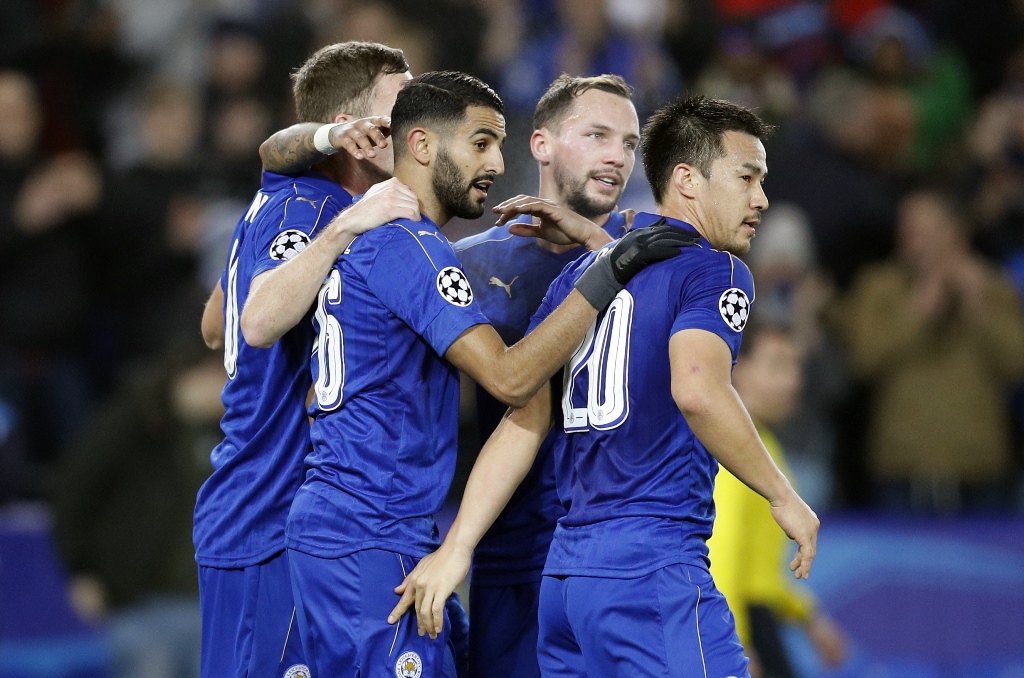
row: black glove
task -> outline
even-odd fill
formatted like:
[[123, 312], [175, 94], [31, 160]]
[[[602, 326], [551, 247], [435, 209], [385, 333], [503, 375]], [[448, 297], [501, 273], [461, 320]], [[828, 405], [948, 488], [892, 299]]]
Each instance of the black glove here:
[[618, 292], [641, 270], [649, 264], [672, 258], [680, 253], [680, 248], [696, 245], [700, 242], [700, 234], [666, 224], [664, 217], [650, 226], [630, 231], [610, 248], [606, 248], [578, 279], [574, 287], [599, 311], [609, 304]]

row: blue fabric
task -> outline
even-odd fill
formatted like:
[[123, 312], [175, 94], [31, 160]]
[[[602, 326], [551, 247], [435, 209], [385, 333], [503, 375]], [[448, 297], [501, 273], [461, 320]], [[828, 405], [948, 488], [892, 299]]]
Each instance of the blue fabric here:
[[[291, 667], [301, 667], [306, 664], [295, 620], [295, 606], [292, 593], [288, 553], [283, 552], [264, 563], [238, 569], [199, 567], [200, 601], [202, 616], [202, 644], [201, 677], [206, 678], [282, 678]], [[305, 678], [309, 676], [308, 671], [303, 671]]]
[[538, 607], [541, 584], [537, 582], [516, 585], [486, 586], [472, 585], [470, 596], [470, 612], [473, 623], [470, 639], [469, 668], [471, 676], [487, 676], [497, 673], [518, 678], [539, 678], [540, 670], [537, 658], [538, 624]]
[[[531, 318], [540, 305], [550, 284], [568, 264], [587, 252], [579, 247], [563, 253], [555, 253], [538, 245], [536, 239], [511, 235], [506, 224], [458, 241], [454, 248], [476, 293], [480, 308], [508, 345], [518, 342], [525, 334]], [[565, 512], [558, 500], [554, 479], [553, 434], [541, 446], [535, 463], [502, 512], [483, 538], [475, 551], [471, 579], [472, 583], [490, 586], [539, 583], [556, 522]], [[477, 388], [477, 408], [481, 440], [487, 440], [508, 407], [482, 389]], [[603, 228], [613, 238], [620, 238], [626, 231], [625, 219], [621, 213], [612, 212]], [[531, 216], [522, 216], [513, 222], [529, 223]]]
[[[287, 525], [288, 547], [323, 558], [335, 558], [364, 549], [383, 549], [421, 558], [438, 547], [438, 531], [433, 517], [441, 508], [453, 476], [456, 456], [459, 392], [459, 371], [442, 357], [450, 345], [468, 328], [486, 322], [470, 292], [453, 282], [462, 276], [456, 256], [436, 225], [425, 219], [418, 222], [400, 221], [377, 228], [357, 238], [333, 268], [324, 287], [339, 290], [334, 302], [322, 292], [314, 323], [318, 333], [311, 370], [318, 394], [310, 409], [313, 450], [306, 460], [307, 475], [293, 502]], [[450, 302], [445, 294], [453, 285], [464, 294]]]
[[631, 579], [572, 576], [565, 578], [544, 576], [540, 597], [538, 657], [544, 678], [626, 678], [697, 678], [720, 677], [749, 678], [746, 658], [735, 631], [735, 622], [724, 597], [716, 588], [707, 569], [689, 565], [677, 564], [656, 570], [642, 577]]
[[[699, 247], [684, 248], [679, 256], [643, 269], [599, 316], [596, 329], [568, 364], [562, 405], [564, 434], [556, 444], [555, 465], [559, 498], [569, 511], [557, 524], [544, 574], [636, 578], [673, 563], [707, 566], [707, 546], [714, 520], [713, 489], [718, 464], [692, 432], [672, 398], [668, 345], [673, 333], [695, 327], [723, 338], [736, 361], [743, 324], [724, 311], [729, 295], [741, 294], [747, 298], [746, 312], [755, 295], [747, 266], [730, 254], [714, 250], [703, 238]], [[589, 254], [567, 267], [551, 287], [531, 326], [539, 324], [567, 295], [596, 254]], [[662, 217], [640, 212], [634, 222], [634, 228], [650, 225]], [[688, 224], [668, 219], [673, 226], [693, 230]]]
[[294, 231], [311, 238], [352, 200], [338, 185], [315, 173], [291, 178], [264, 172], [263, 187], [235, 229], [221, 286], [225, 294], [225, 366], [230, 377], [221, 394], [226, 411], [220, 424], [226, 438], [210, 454], [214, 472], [198, 492], [193, 535], [197, 562], [203, 566], [237, 568], [256, 564], [285, 549], [284, 530], [288, 509], [302, 478], [302, 462], [310, 447], [304, 404], [309, 385], [309, 353], [313, 335], [309, 322], [300, 323], [269, 349], [251, 348], [242, 337], [238, 319], [246, 301], [251, 278], [286, 261], [280, 250], [271, 251], [284, 231]]
[[381, 550], [363, 550], [339, 558], [325, 559], [290, 550], [293, 585], [297, 595], [297, 617], [305, 651], [313, 676], [336, 678], [382, 678], [403, 677], [456, 678], [452, 647], [449, 642], [451, 627], [446, 610], [443, 632], [435, 639], [418, 635], [415, 613], [412, 609], [394, 625], [387, 624], [387, 617], [400, 598], [393, 590], [415, 566], [416, 560], [405, 555]]

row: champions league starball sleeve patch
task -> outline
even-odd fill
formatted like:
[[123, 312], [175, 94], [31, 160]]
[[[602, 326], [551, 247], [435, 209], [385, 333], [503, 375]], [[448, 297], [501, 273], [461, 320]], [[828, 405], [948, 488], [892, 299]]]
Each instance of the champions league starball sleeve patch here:
[[304, 232], [294, 229], [289, 229], [278, 234], [271, 245], [269, 253], [272, 259], [279, 261], [285, 261], [289, 260], [305, 249], [310, 243], [310, 239]]
[[456, 267], [449, 266], [442, 269], [438, 274], [436, 284], [438, 292], [451, 304], [461, 307], [465, 307], [471, 304], [473, 300], [473, 293], [469, 282], [464, 273]]
[[750, 305], [749, 299], [743, 290], [734, 287], [726, 290], [721, 296], [719, 302], [720, 313], [728, 326], [735, 332], [741, 332], [744, 328], [749, 317]]

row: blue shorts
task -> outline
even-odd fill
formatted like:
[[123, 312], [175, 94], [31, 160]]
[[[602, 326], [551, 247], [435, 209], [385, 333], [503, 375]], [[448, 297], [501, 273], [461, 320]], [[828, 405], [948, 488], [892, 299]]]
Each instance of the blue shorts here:
[[287, 552], [282, 553], [262, 563], [241, 569], [227, 569], [199, 566], [199, 580], [202, 623], [201, 675], [204, 678], [309, 678], [295, 621], [295, 614]]
[[389, 625], [386, 618], [400, 598], [393, 590], [415, 566], [416, 559], [389, 551], [370, 549], [337, 558], [321, 558], [289, 549], [293, 588], [296, 594], [297, 618], [304, 649], [314, 677], [333, 678], [456, 678], [453, 652], [449, 642], [451, 626], [446, 610], [443, 632], [435, 639], [418, 635], [415, 613], [411, 609], [397, 624]]
[[497, 673], [518, 678], [539, 678], [540, 672], [537, 657], [538, 619], [538, 605], [541, 586], [540, 582], [505, 586], [471, 586], [470, 599], [470, 616], [472, 623], [470, 629], [469, 676], [488, 676]]
[[544, 678], [622, 677], [643, 678], [749, 678], [746, 658], [735, 631], [735, 622], [724, 597], [716, 588], [709, 572], [700, 567], [677, 563], [636, 579], [620, 579], [574, 576], [564, 578], [545, 576], [541, 585], [538, 656]]

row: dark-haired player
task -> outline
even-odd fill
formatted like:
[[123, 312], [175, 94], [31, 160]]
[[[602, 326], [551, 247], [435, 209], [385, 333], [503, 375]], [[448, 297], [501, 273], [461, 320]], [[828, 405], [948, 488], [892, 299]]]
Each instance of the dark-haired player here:
[[[226, 411], [221, 423], [225, 438], [210, 455], [214, 471], [198, 493], [193, 534], [198, 565], [203, 628], [201, 672], [204, 678], [254, 677], [263, 678], [309, 678], [293, 623], [294, 607], [285, 544], [285, 522], [291, 501], [302, 480], [302, 461], [311, 448], [304, 405], [309, 386], [309, 355], [313, 340], [311, 323], [298, 323], [308, 312], [319, 285], [293, 293], [265, 316], [273, 322], [292, 321], [273, 340], [256, 342], [246, 329], [246, 310], [258, 301], [263, 284], [311, 261], [304, 249], [327, 250], [330, 258], [319, 279], [356, 234], [398, 217], [417, 214], [416, 196], [397, 182], [379, 186], [356, 206], [335, 218], [351, 201], [351, 193], [364, 193], [384, 170], [365, 162], [359, 168], [341, 156], [324, 160], [314, 169], [294, 178], [264, 172], [262, 187], [234, 230], [225, 271], [203, 317], [204, 337], [212, 344], [222, 343], [228, 380], [221, 395]], [[375, 43], [345, 43], [320, 49], [294, 76], [294, 93], [299, 116], [326, 124], [376, 112], [389, 113], [400, 86], [411, 77], [402, 52]], [[253, 327], [266, 334], [269, 325], [258, 321]]]
[[578, 286], [532, 335], [509, 349], [481, 313], [456, 256], [439, 229], [453, 217], [480, 217], [491, 182], [504, 171], [500, 148], [505, 136], [502, 102], [486, 84], [464, 73], [440, 72], [415, 77], [398, 95], [391, 117], [396, 176], [419, 196], [420, 220], [400, 219], [360, 236], [332, 267], [320, 291], [314, 317], [317, 335], [312, 364], [315, 398], [311, 407], [313, 452], [307, 457], [307, 477], [294, 497], [287, 525], [288, 552], [304, 648], [315, 676], [393, 675], [397, 676], [453, 676], [446, 615], [442, 614], [441, 642], [418, 636], [411, 616], [390, 627], [385, 620], [395, 601], [394, 589], [420, 558], [437, 547], [437, 529], [432, 516], [440, 509], [455, 469], [459, 368], [506, 403], [522, 407], [568, 357], [604, 305], [645, 263], [677, 255], [679, 247], [694, 240], [673, 229], [646, 229], [629, 234], [581, 276]]
[[[555, 80], [537, 104], [530, 146], [541, 175], [537, 197], [519, 196], [496, 207], [509, 222], [455, 243], [454, 248], [476, 293], [481, 310], [508, 344], [522, 339], [550, 284], [565, 267], [586, 251], [574, 243], [559, 245], [540, 238], [518, 237], [512, 234], [531, 224], [534, 214], [542, 216], [565, 207], [598, 225], [587, 249], [596, 249], [625, 234], [628, 226], [626, 217], [615, 209], [634, 167], [640, 128], [628, 85], [619, 76], [573, 77], [564, 75]], [[557, 519], [565, 514], [555, 488], [552, 448], [554, 432], [544, 442], [532, 469], [475, 550], [471, 580], [469, 667], [471, 676], [484, 676], [498, 665], [505, 674], [523, 678], [540, 675], [537, 660], [537, 608], [544, 563]], [[508, 408], [483, 389], [478, 389], [477, 408], [481, 440], [486, 440]]]
[[[646, 125], [641, 145], [645, 168], [661, 214], [637, 214], [635, 226], [664, 223], [683, 232], [700, 235], [701, 245], [639, 273], [603, 312], [565, 368], [561, 430], [555, 465], [560, 495], [569, 497], [569, 513], [558, 522], [541, 585], [539, 659], [543, 676], [750, 676], [731, 612], [708, 572], [707, 545], [714, 519], [713, 486], [719, 462], [770, 502], [773, 517], [800, 548], [791, 565], [797, 577], [807, 577], [815, 552], [818, 520], [771, 460], [731, 383], [731, 371], [754, 296], [750, 272], [734, 255], [746, 252], [767, 202], [761, 183], [768, 169], [761, 139], [770, 131], [752, 112], [730, 103], [697, 97], [675, 101], [655, 114]], [[527, 406], [509, 414], [485, 445], [471, 474], [459, 513], [440, 551], [424, 558], [402, 585], [403, 598], [393, 615], [415, 602], [421, 628], [436, 633], [445, 596], [467, 573], [470, 554], [528, 469], [551, 423], [551, 389], [540, 389]], [[554, 282], [532, 324], [544, 319], [596, 256], [594, 252], [572, 264]]]

